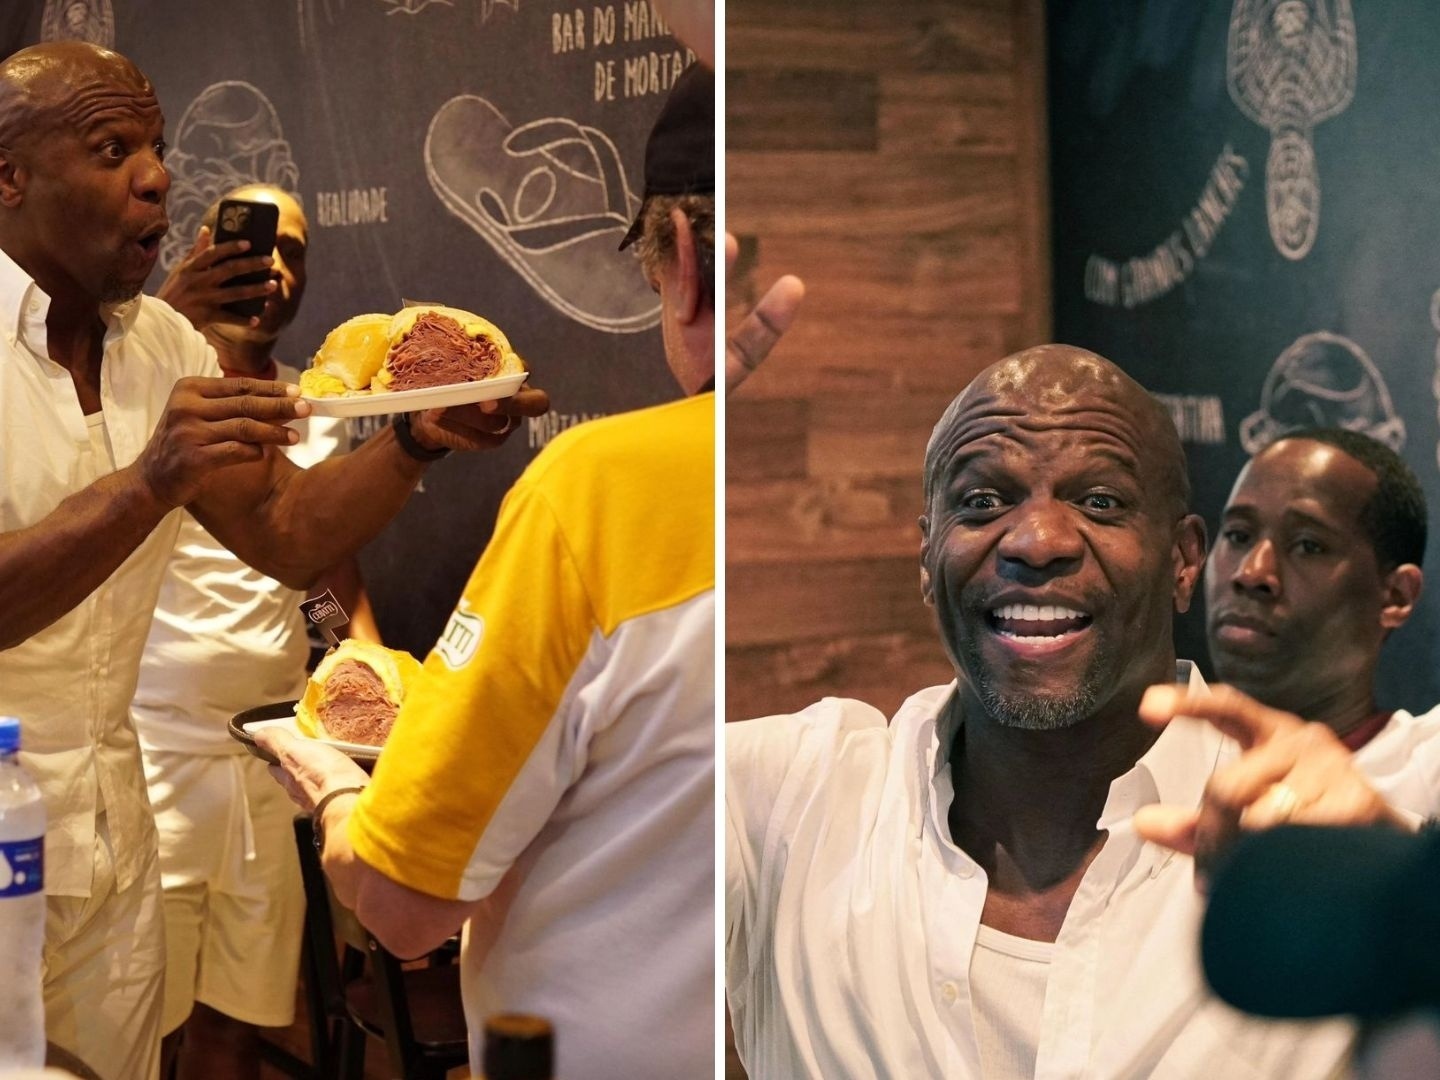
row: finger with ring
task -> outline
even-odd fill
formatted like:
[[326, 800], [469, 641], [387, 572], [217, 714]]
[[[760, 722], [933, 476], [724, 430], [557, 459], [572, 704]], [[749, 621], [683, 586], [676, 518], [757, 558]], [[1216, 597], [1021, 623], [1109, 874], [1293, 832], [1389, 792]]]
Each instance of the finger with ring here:
[[1276, 821], [1281, 822], [1288, 821], [1301, 806], [1301, 798], [1294, 788], [1283, 782], [1278, 782], [1273, 784], [1267, 789], [1266, 794], [1270, 804], [1270, 810]]

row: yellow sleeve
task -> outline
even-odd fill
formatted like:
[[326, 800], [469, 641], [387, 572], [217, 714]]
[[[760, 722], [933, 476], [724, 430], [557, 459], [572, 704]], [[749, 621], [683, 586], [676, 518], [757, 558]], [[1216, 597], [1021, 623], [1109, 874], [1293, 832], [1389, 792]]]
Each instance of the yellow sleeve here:
[[560, 799], [585, 769], [589, 734], [607, 720], [609, 703], [586, 695], [585, 690], [609, 661], [614, 631], [628, 620], [675, 606], [714, 588], [713, 399], [705, 396], [580, 425], [564, 433], [538, 456], [502, 504], [495, 533], [401, 711], [369, 786], [351, 819], [350, 838], [361, 859], [396, 881], [437, 897], [473, 899], [486, 895], [551, 817]]
[[[592, 604], [556, 516], [539, 487], [522, 479], [503, 501], [493, 539], [478, 563], [445, 630], [426, 661], [424, 675], [409, 692], [370, 785], [351, 818], [350, 837], [360, 858], [392, 879], [432, 895], [451, 899], [473, 890], [460, 888], [478, 843], [557, 713], [596, 626]], [[537, 831], [569, 783], [564, 761], [526, 770], [524, 796]]]

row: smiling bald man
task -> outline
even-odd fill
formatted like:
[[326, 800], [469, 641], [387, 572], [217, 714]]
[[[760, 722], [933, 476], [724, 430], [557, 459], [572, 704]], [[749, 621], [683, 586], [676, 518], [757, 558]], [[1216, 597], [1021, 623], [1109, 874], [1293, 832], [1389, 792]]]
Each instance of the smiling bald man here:
[[727, 732], [727, 986], [738, 1048], [753, 1080], [784, 1077], [1108, 1078], [1161, 1076], [1326, 1077], [1344, 1063], [1354, 1033], [1343, 1022], [1310, 1028], [1244, 1018], [1207, 994], [1196, 960], [1201, 906], [1191, 858], [1140, 840], [1130, 818], [1151, 804], [1199, 806], [1213, 772], [1238, 754], [1236, 745], [1204, 722], [1178, 716], [1159, 732], [1136, 715], [1149, 685], [1201, 680], [1174, 652], [1172, 618], [1190, 604], [1205, 552], [1204, 526], [1189, 511], [1184, 452], [1165, 409], [1115, 365], [1082, 349], [1053, 345], [1023, 351], [985, 370], [954, 400], [934, 429], [926, 455], [920, 567], [921, 594], [934, 609], [956, 681], [913, 694], [890, 720], [864, 703], [829, 698], [800, 713], [729, 725]]

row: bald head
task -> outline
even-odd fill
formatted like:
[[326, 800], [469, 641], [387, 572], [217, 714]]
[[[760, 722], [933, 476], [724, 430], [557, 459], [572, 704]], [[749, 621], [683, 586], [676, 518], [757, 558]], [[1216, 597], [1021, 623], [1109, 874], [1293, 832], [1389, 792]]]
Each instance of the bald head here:
[[1170, 414], [1150, 393], [1113, 363], [1085, 349], [1051, 343], [1018, 352], [984, 369], [949, 405], [933, 430], [927, 447], [924, 468], [924, 492], [928, 506], [956, 449], [970, 442], [1018, 423], [1039, 424], [1081, 418], [1133, 445], [1145, 463], [1156, 496], [1165, 500], [1178, 518], [1188, 510], [1190, 491], [1184, 451]]
[[115, 52], [80, 40], [42, 43], [16, 52], [0, 64], [0, 147], [12, 150], [59, 127], [82, 128], [92, 113], [110, 103], [117, 91], [130, 101], [138, 101], [159, 112], [151, 83], [130, 60]]
[[115, 52], [84, 42], [50, 42], [22, 50], [0, 63], [0, 247], [55, 301], [84, 322], [90, 305], [125, 301], [138, 294], [158, 253], [159, 242], [168, 225], [164, 207], [170, 180], [164, 165], [164, 120], [152, 86], [132, 62]]

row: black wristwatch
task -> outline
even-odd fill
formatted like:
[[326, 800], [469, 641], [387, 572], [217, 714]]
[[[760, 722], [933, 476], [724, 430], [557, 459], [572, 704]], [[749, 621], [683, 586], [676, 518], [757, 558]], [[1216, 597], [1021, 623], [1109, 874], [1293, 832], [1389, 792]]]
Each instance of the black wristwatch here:
[[403, 451], [417, 461], [429, 463], [440, 459], [450, 454], [451, 450], [445, 447], [429, 449], [421, 445], [415, 438], [411, 429], [411, 413], [401, 413], [394, 418], [392, 425], [398, 442]]
[[337, 788], [325, 794], [320, 800], [312, 813], [314, 846], [318, 854], [323, 856], [324, 844], [324, 837], [323, 814], [329, 803], [337, 797], [346, 794], [357, 794], [364, 790], [364, 785]]

